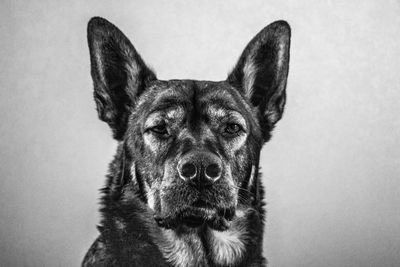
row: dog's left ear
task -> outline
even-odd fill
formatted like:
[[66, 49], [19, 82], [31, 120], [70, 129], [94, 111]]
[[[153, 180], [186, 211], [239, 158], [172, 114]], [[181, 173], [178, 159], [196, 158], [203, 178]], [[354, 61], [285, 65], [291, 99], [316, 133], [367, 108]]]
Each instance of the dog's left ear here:
[[[283, 112], [286, 96], [285, 90], [289, 66], [290, 30], [289, 24], [284, 21], [276, 21], [263, 29], [252, 39], [245, 49], [232, 72], [229, 75], [227, 81], [240, 90], [242, 94], [249, 99], [253, 106], [257, 107], [259, 112], [261, 125], [264, 131], [270, 130], [281, 117]], [[263, 134], [266, 137], [268, 133]]]
[[156, 79], [155, 75], [145, 64], [129, 40], [116, 26], [104, 19], [99, 17], [94, 17], [89, 21], [88, 26], [87, 33], [91, 62], [91, 70], [94, 86], [94, 96], [96, 103], [98, 114], [100, 119], [108, 123], [113, 132], [114, 139], [122, 140], [127, 127], [127, 122], [131, 109], [134, 105], [137, 98], [143, 91], [149, 81]]

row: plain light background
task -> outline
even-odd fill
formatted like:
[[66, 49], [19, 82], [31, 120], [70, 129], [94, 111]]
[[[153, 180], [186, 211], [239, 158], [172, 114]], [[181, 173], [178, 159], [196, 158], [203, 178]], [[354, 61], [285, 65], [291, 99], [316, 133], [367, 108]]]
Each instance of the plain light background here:
[[116, 145], [106, 124], [98, 120], [93, 99], [86, 39], [86, 25], [91, 16], [102, 16], [114, 23], [128, 36], [146, 62], [155, 69], [161, 79], [181, 78], [222, 80], [233, 66], [247, 43], [263, 27], [277, 19], [286, 19], [292, 27], [291, 61], [287, 91], [288, 99], [284, 116], [277, 126], [272, 139], [263, 149], [262, 162], [268, 214], [265, 232], [264, 251], [272, 267], [400, 266], [400, 74], [400, 5], [398, 1], [249, 1], [10, 1], [1, 1], [0, 14], [0, 254], [0, 266], [78, 266], [97, 233], [95, 226], [99, 220], [98, 191], [103, 185], [108, 163], [112, 158]]

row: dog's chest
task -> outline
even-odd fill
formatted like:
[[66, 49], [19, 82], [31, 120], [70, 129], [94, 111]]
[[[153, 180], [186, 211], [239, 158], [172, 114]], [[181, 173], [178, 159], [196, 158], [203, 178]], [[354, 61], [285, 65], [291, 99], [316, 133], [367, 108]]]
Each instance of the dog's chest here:
[[222, 232], [209, 229], [201, 237], [198, 233], [194, 233], [179, 235], [175, 232], [171, 230], [165, 230], [164, 235], [166, 242], [161, 246], [161, 250], [165, 258], [175, 267], [191, 266], [190, 267], [200, 266], [204, 267], [209, 266], [209, 261], [219, 266], [230, 266], [238, 262], [243, 256], [245, 248], [244, 237], [245, 239], [245, 232], [240, 229], [232, 229]]
[[172, 230], [163, 230], [164, 242], [159, 246], [162, 253], [164, 257], [172, 266], [177, 267], [186, 267], [208, 266], [206, 256], [202, 242], [197, 233], [191, 232], [192, 233], [179, 234]]
[[245, 232], [238, 229], [231, 229], [226, 231], [221, 232], [214, 230], [209, 230], [209, 243], [210, 255], [214, 263], [224, 266], [230, 266], [234, 264], [241, 259], [244, 253], [245, 247], [244, 240], [245, 236]]

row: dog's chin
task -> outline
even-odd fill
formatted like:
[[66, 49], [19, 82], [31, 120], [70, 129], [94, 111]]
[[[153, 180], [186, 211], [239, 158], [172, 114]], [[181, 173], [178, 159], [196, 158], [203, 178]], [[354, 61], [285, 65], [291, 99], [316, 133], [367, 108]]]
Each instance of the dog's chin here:
[[196, 228], [205, 225], [209, 222], [213, 220], [217, 215], [215, 210], [208, 209], [202, 208], [190, 208], [185, 210], [180, 214], [178, 215], [180, 223], [180, 224], [184, 225], [190, 228]]
[[187, 228], [191, 229], [209, 226], [211, 228], [219, 231], [223, 231], [228, 229], [233, 218], [235, 212], [234, 208], [213, 208], [193, 206], [189, 206], [177, 212], [172, 216], [155, 216], [155, 220], [159, 226], [168, 229]]

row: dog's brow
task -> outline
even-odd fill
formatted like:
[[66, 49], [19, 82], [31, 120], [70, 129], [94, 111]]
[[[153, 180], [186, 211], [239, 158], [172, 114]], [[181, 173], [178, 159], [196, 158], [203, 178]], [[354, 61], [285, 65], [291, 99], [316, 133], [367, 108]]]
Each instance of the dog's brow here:
[[208, 107], [206, 112], [209, 117], [212, 118], [218, 118], [216, 119], [227, 118], [234, 119], [235, 117], [236, 122], [241, 123], [246, 130], [247, 126], [247, 125], [246, 121], [241, 113], [233, 109], [226, 109], [222, 107], [216, 105], [212, 105]]
[[221, 108], [228, 111], [229, 110], [240, 112], [240, 110], [237, 105], [233, 98], [229, 97], [231, 98], [225, 97], [227, 98], [221, 98], [217, 96], [213, 95], [211, 96], [213, 97], [208, 97], [204, 100], [202, 101], [201, 105], [202, 109], [206, 109], [211, 106], [218, 107], [216, 108]]
[[214, 117], [224, 117], [230, 114], [238, 114], [242, 117], [241, 113], [234, 108], [217, 105], [215, 104], [216, 105], [212, 105], [208, 106], [206, 110], [209, 116]]
[[183, 112], [182, 108], [180, 106], [176, 106], [176, 107], [171, 108], [166, 111], [166, 116], [169, 120], [170, 119], [176, 118], [181, 116]]
[[182, 106], [178, 105], [172, 105], [174, 106], [170, 106], [160, 109], [156, 109], [149, 113], [148, 118], [149, 120], [149, 118], [153, 119], [160, 116], [166, 119], [170, 120], [174, 120], [179, 118], [182, 117], [183, 113], [183, 109]]
[[211, 105], [213, 106], [209, 106], [206, 110], [209, 116], [212, 117], [222, 117], [226, 116], [226, 114], [230, 111], [225, 108], [219, 107], [216, 105]]
[[184, 106], [185, 102], [174, 97], [175, 98], [165, 98], [158, 100], [155, 101], [153, 105], [153, 108], [150, 109], [150, 113], [152, 113], [154, 112], [172, 109], [177, 109], [183, 106]]

